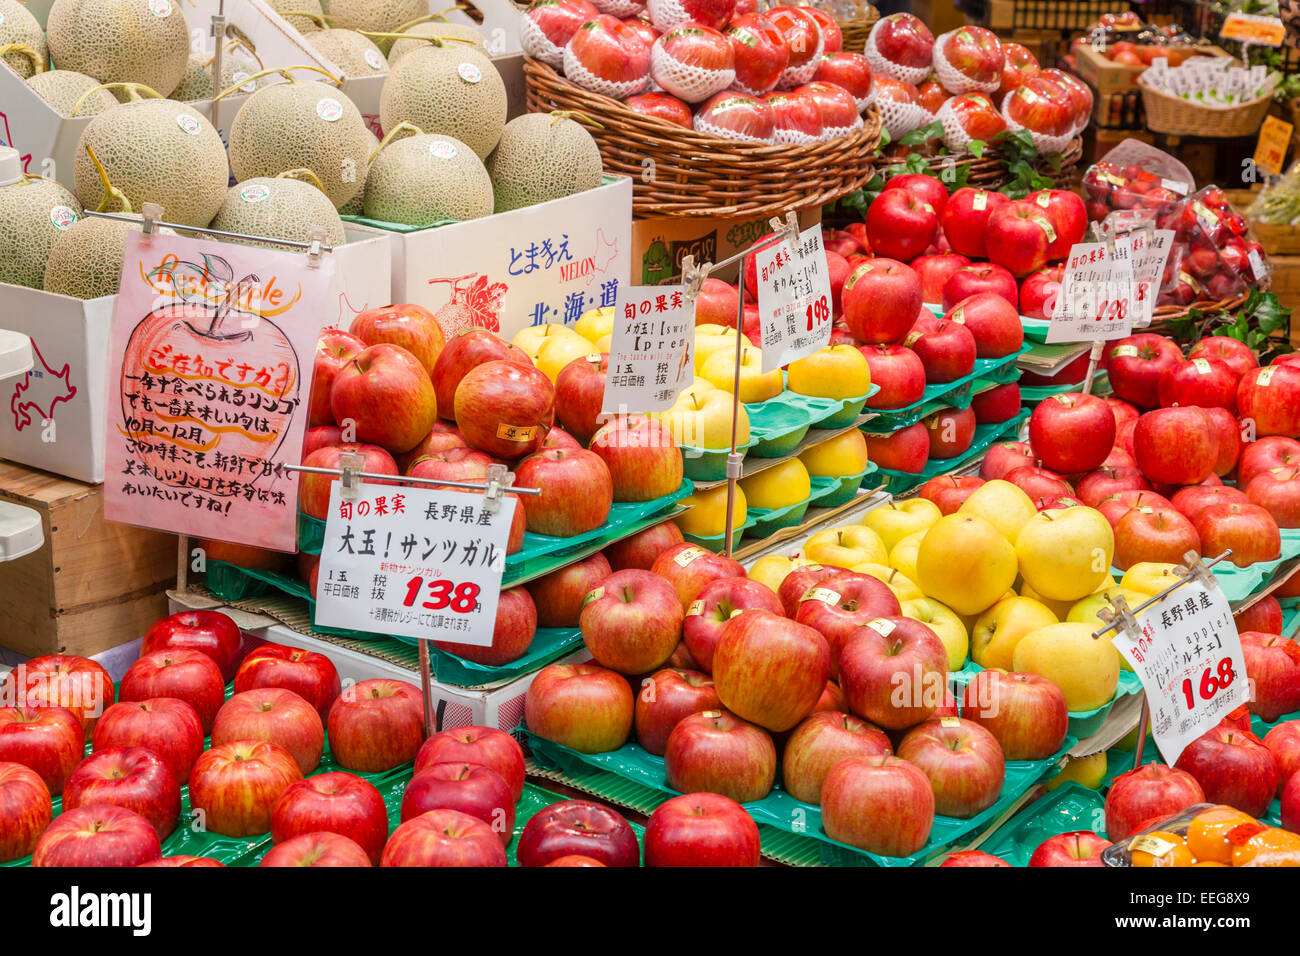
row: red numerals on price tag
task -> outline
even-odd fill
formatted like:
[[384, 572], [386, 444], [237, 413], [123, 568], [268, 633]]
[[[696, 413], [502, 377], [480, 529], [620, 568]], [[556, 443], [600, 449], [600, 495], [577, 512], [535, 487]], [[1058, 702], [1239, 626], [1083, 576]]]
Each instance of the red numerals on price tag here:
[[829, 305], [825, 296], [821, 296], [807, 307], [807, 330], [810, 331], [814, 329], [814, 322], [819, 324], [830, 319]]
[[[427, 581], [427, 588], [430, 600], [423, 601], [421, 605], [424, 609], [436, 611], [450, 608], [453, 612], [465, 614], [476, 609], [480, 586], [469, 581], [458, 585], [448, 579], [438, 578]], [[413, 607], [426, 583], [424, 577], [416, 576], [408, 580], [406, 595], [402, 604], [406, 607]]]
[[[1201, 700], [1211, 700], [1219, 690], [1230, 687], [1236, 677], [1230, 658], [1222, 658], [1215, 668], [1206, 668], [1201, 677], [1197, 690]], [[1182, 689], [1188, 710], [1193, 709], [1196, 703], [1192, 679], [1183, 680]]]
[[1121, 321], [1125, 318], [1127, 311], [1127, 299], [1101, 299], [1094, 321]]

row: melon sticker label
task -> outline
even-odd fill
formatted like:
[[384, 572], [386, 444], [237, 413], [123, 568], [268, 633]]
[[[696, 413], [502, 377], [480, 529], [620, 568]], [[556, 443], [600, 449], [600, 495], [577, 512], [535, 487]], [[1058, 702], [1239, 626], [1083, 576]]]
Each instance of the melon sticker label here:
[[461, 62], [458, 67], [458, 73], [463, 80], [474, 85], [482, 80], [482, 72], [478, 66], [468, 62]]
[[382, 70], [385, 66], [385, 62], [383, 57], [377, 50], [369, 49], [364, 52], [364, 58], [367, 64], [374, 70]]
[[77, 214], [75, 210], [65, 205], [59, 205], [51, 208], [50, 213], [50, 221], [55, 228], [62, 230], [66, 230], [77, 221]]
[[252, 92], [256, 90], [256, 81], [250, 80], [250, 73], [240, 70], [232, 73], [231, 78], [234, 84], [239, 84], [239, 89], [243, 92]]
[[456, 155], [457, 151], [456, 146], [452, 143], [445, 141], [436, 141], [430, 145], [429, 152], [434, 156], [441, 159], [451, 159]]
[[158, 18], [165, 18], [171, 15], [173, 10], [173, 6], [170, 0], [150, 0], [149, 5], [150, 12]]
[[329, 97], [325, 97], [318, 101], [316, 107], [316, 111], [319, 117], [327, 122], [333, 122], [338, 120], [343, 114], [343, 108], [341, 103], [336, 99]]
[[177, 124], [184, 132], [190, 135], [199, 135], [202, 130], [200, 122], [194, 117], [187, 114], [178, 114], [176, 118]]
[[264, 184], [249, 184], [241, 188], [240, 195], [242, 200], [248, 203], [255, 203], [265, 200], [270, 194], [269, 187]]

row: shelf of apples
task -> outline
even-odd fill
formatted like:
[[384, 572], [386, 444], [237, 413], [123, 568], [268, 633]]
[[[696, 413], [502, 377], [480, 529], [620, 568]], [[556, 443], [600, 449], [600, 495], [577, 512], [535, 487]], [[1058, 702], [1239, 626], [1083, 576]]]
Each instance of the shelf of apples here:
[[[642, 829], [603, 805], [567, 799], [526, 783], [524, 751], [509, 734], [486, 727], [455, 727], [424, 738], [422, 701], [416, 686], [398, 680], [365, 680], [343, 690], [337, 670], [326, 655], [265, 643], [240, 658], [243, 637], [228, 616], [195, 611], [157, 621], [144, 636], [142, 653], [116, 688], [99, 664], [73, 655], [39, 658], [9, 676], [3, 696], [31, 704], [0, 709], [0, 804], [7, 809], [0, 835], [0, 864], [11, 866], [445, 866], [640, 865], [643, 850], [648, 865], [682, 865], [682, 851], [719, 853], [718, 862], [757, 864], [758, 832], [744, 812], [704, 793], [665, 807]], [[701, 815], [727, 830], [729, 840], [701, 836]], [[75, 702], [108, 702], [102, 709]]]

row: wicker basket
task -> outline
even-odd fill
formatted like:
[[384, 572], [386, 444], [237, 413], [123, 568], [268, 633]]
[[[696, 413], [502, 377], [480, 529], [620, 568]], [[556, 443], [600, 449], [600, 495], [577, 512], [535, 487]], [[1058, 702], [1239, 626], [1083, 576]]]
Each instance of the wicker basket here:
[[830, 141], [803, 146], [746, 144], [700, 133], [631, 110], [621, 102], [576, 86], [543, 63], [526, 57], [524, 63], [528, 112], [579, 111], [601, 125], [589, 129], [600, 150], [606, 172], [631, 176], [634, 184], [633, 212], [636, 217], [759, 217], [828, 203], [865, 185], [872, 178], [881, 129], [879, 115], [869, 108], [860, 131]]
[[1271, 94], [1237, 106], [1219, 107], [1195, 103], [1154, 88], [1139, 77], [1138, 84], [1142, 95], [1147, 128], [1154, 132], [1172, 135], [1218, 138], [1235, 138], [1256, 134], [1272, 102]]
[[[1184, 318], [1194, 309], [1207, 313], [1221, 311], [1230, 311], [1239, 307], [1248, 299], [1249, 291], [1221, 300], [1213, 301], [1207, 300], [1194, 302], [1186, 306], [1167, 305], [1158, 307], [1154, 310], [1151, 326], [1139, 330], [1143, 332], [1167, 332], [1169, 322]], [[1267, 290], [1267, 281], [1260, 287]]]
[[[979, 159], [967, 155], [952, 162], [953, 168], [967, 168], [966, 185], [991, 190], [996, 190], [1012, 181], [1013, 177], [995, 148], [991, 148]], [[1064, 188], [1072, 184], [1078, 177], [1078, 166], [1082, 156], [1082, 140], [1075, 137], [1062, 155], [1059, 169], [1054, 170], [1050, 161], [1041, 157], [1036, 164], [1036, 171], [1052, 179], [1057, 187]], [[903, 162], [914, 147], [887, 147], [879, 163], [881, 167]], [[946, 155], [937, 155], [927, 158], [927, 166], [933, 175], [940, 176], [949, 168], [950, 157]]]
[[858, 9], [857, 15], [851, 19], [837, 21], [843, 38], [842, 48], [846, 51], [860, 54], [864, 50], [869, 33], [880, 17], [875, 7], [866, 3], [858, 2], [854, 4]]

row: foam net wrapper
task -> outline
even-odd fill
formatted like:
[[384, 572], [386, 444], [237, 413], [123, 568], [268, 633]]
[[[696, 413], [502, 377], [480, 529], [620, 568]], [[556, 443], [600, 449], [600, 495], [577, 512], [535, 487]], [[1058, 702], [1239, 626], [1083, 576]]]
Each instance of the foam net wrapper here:
[[820, 65], [824, 50], [824, 40], [819, 31], [817, 47], [813, 56], [803, 65], [796, 67], [787, 67], [782, 73], [777, 85], [778, 90], [791, 90], [812, 81]]
[[882, 74], [913, 85], [919, 85], [931, 73], [931, 67], [910, 67], [894, 63], [886, 59], [879, 51], [876, 45], [877, 32], [884, 21], [881, 19], [873, 26], [865, 45], [864, 53], [870, 64], [873, 74]]
[[943, 52], [942, 47], [948, 37], [957, 31], [950, 31], [936, 38], [933, 57], [934, 70], [938, 77], [942, 86], [955, 95], [967, 92], [978, 92], [993, 93], [1000, 87], [1001, 81], [1000, 72], [998, 77], [986, 82], [979, 82], [968, 77], [959, 71], [948, 62]]
[[765, 139], [740, 133], [731, 129], [722, 127], [712, 123], [697, 112], [694, 118], [693, 123], [694, 129], [699, 132], [735, 141], [762, 144], [772, 144], [776, 142], [775, 134]]
[[959, 118], [950, 108], [950, 101], [944, 103], [935, 115], [935, 119], [942, 123], [944, 130], [944, 143], [952, 152], [963, 153], [968, 152], [968, 147], [973, 138], [967, 134], [960, 122]]
[[565, 76], [571, 81], [587, 90], [620, 100], [644, 91], [650, 82], [649, 75], [630, 81], [611, 81], [597, 76], [589, 70], [579, 61], [570, 48], [566, 47], [563, 59], [563, 68]]
[[824, 127], [821, 136], [818, 138], [822, 141], [828, 141], [843, 136], [847, 135], [861, 129], [863, 125], [861, 117], [857, 117], [855, 123], [849, 126], [831, 127]]
[[874, 88], [864, 101], [867, 106], [875, 104], [880, 114], [883, 128], [887, 130], [892, 138], [896, 139], [933, 121], [935, 117], [918, 104], [901, 103], [891, 100], [877, 99]]
[[654, 27], [662, 34], [688, 22], [693, 22], [693, 17], [684, 7], [679, 0], [647, 0], [645, 5]]
[[800, 130], [790, 129], [784, 129], [777, 127], [773, 140], [776, 144], [803, 146], [822, 141], [824, 134], [815, 136]]
[[614, 16], [621, 19], [637, 16], [644, 10], [644, 3], [639, 0], [592, 0], [593, 4], [600, 13]]
[[565, 50], [551, 41], [537, 23], [525, 13], [520, 19], [520, 41], [522, 50], [527, 54], [545, 63], [555, 69], [563, 68]]
[[[1057, 136], [1028, 130], [1037, 150], [1042, 154], [1054, 152], [1063, 154], [1073, 139], [1076, 132], [1073, 126], [1071, 132]], [[1006, 123], [1009, 130], [1016, 131], [1026, 128], [1009, 116], [1004, 102], [1001, 114]]]
[[675, 58], [664, 49], [662, 42], [657, 41], [651, 50], [651, 68], [652, 80], [665, 91], [689, 103], [699, 103], [731, 86], [735, 77], [734, 70], [712, 70], [686, 64]]

